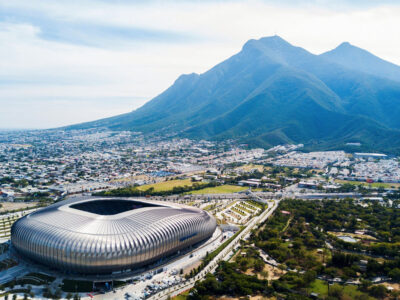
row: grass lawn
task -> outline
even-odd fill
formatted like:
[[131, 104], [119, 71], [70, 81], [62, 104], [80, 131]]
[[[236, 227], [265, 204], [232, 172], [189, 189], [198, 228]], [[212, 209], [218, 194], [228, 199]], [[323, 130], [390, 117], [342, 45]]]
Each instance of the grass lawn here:
[[186, 291], [172, 298], [172, 300], [186, 300], [189, 294], [189, 291]]
[[326, 254], [320, 253], [319, 254], [317, 249], [313, 249], [315, 250], [310, 251], [312, 256], [316, 257], [319, 262], [323, 263], [331, 260], [332, 255], [331, 251], [327, 249], [323, 249], [323, 250], [325, 253]]
[[253, 206], [257, 207], [261, 209], [263, 209], [265, 205], [262, 204], [253, 200], [250, 200], [246, 202], [250, 204]]
[[269, 189], [259, 188], [252, 188], [251, 191], [254, 192], [264, 192], [262, 191], [267, 190]]
[[207, 188], [206, 188], [199, 190], [189, 192], [188, 194], [216, 194], [233, 193], [243, 191], [247, 189], [247, 187], [238, 186], [232, 185], [223, 185], [215, 187]]
[[396, 188], [396, 189], [400, 187], [400, 183], [382, 183], [378, 182], [370, 183], [357, 181], [341, 180], [335, 180], [335, 182], [343, 184], [348, 183], [348, 184], [357, 185], [362, 185], [367, 187], [372, 186], [370, 187], [377, 188], [381, 187], [386, 188]]
[[189, 179], [185, 179], [183, 180], [172, 180], [160, 182], [153, 184], [143, 185], [136, 188], [139, 190], [144, 191], [148, 189], [153, 187], [155, 192], [163, 191], [167, 191], [171, 190], [175, 187], [179, 187], [187, 185], [188, 186], [190, 186], [194, 183]]
[[[331, 289], [333, 285], [334, 286], [339, 286], [342, 290], [343, 295], [347, 295], [348, 296], [352, 299], [356, 299], [357, 298], [369, 300], [370, 299], [375, 299], [371, 297], [370, 297], [357, 289], [357, 287], [352, 285], [341, 285], [335, 284], [330, 286]], [[317, 293], [321, 296], [327, 296], [328, 294], [328, 288], [327, 283], [321, 280], [317, 279], [310, 285], [309, 289], [308, 287], [308, 292], [313, 292]]]
[[356, 286], [350, 285], [345, 285], [343, 288], [343, 294], [348, 295], [353, 299], [369, 299], [375, 299], [358, 290]]
[[370, 235], [363, 234], [359, 234], [344, 232], [336, 232], [328, 231], [327, 233], [334, 236], [338, 237], [339, 236], [349, 236], [355, 239], [361, 240], [372, 241], [376, 241], [378, 240], [374, 237]]
[[320, 295], [327, 295], [328, 293], [328, 287], [326, 282], [322, 280], [316, 279], [315, 281], [311, 283], [309, 290], [309, 292], [314, 292], [319, 294]]
[[238, 208], [234, 207], [230, 209], [232, 210], [232, 211], [242, 216], [246, 216], [246, 214], [240, 211]]
[[264, 168], [264, 166], [262, 165], [250, 164], [246, 164], [248, 165], [244, 165], [236, 168], [237, 169], [241, 169], [248, 172], [249, 171], [254, 170], [252, 169], [256, 169], [260, 172], [262, 172]]
[[207, 206], [202, 209], [208, 211], [209, 211], [213, 209], [215, 206], [215, 204], [209, 204], [211, 205], [207, 205]]

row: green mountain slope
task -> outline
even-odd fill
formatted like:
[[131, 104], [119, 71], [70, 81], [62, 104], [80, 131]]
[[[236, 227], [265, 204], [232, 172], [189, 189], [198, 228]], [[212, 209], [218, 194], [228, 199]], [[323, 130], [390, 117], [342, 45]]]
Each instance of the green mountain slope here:
[[395, 81], [400, 82], [400, 66], [393, 64], [378, 57], [365, 50], [352, 45], [348, 42], [344, 42], [334, 49], [330, 51], [324, 53], [320, 55], [323, 58], [330, 61], [343, 66], [347, 68], [359, 71], [376, 76], [377, 76]]
[[[299, 47], [295, 47], [279, 37], [275, 36], [258, 40], [249, 40], [239, 53], [229, 58], [203, 74], [190, 74], [179, 77], [172, 86], [137, 110], [120, 116], [72, 126], [67, 128], [97, 128], [104, 127], [116, 130], [128, 130], [182, 136], [193, 138], [224, 139], [231, 138], [254, 145], [267, 147], [283, 143], [305, 143], [310, 147], [324, 149], [340, 148], [347, 142], [362, 142], [364, 149], [398, 152], [400, 148], [400, 83], [382, 75], [383, 69], [377, 74], [371, 74], [360, 67], [360, 62], [347, 66], [342, 62], [335, 62], [332, 55], [314, 55]], [[367, 56], [366, 63], [372, 57]]]

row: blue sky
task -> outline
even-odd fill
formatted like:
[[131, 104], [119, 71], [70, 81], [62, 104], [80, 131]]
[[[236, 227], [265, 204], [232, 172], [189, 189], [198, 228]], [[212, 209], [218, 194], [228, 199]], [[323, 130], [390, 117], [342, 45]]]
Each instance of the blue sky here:
[[0, 0], [0, 105], [2, 114], [0, 128], [48, 128], [97, 119], [133, 110], [169, 87], [180, 74], [195, 72], [201, 73], [240, 50], [242, 45], [249, 39], [278, 34], [293, 44], [301, 46], [314, 53], [320, 53], [331, 49], [344, 41], [348, 41], [392, 62], [400, 64], [400, 1], [380, 0], [302, 0], [266, 1], [259, 0], [241, 1], [237, 0], [215, 1], [128, 1], [82, 0], [78, 1], [20, 0]]

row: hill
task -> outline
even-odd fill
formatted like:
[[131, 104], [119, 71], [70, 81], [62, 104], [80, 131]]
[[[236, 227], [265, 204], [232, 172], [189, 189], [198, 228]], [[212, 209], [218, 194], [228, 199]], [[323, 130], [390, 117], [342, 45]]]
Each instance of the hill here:
[[400, 82], [400, 67], [382, 59], [374, 55], [367, 51], [352, 45], [348, 42], [344, 42], [334, 49], [325, 53], [320, 56], [330, 61], [341, 65], [351, 69], [364, 72], [373, 75]]
[[[346, 44], [322, 55], [314, 55], [302, 48], [294, 46], [277, 36], [248, 41], [240, 52], [202, 74], [181, 75], [170, 88], [138, 109], [126, 114], [110, 118], [68, 127], [68, 129], [105, 127], [114, 130], [129, 130], [194, 138], [221, 139], [234, 139], [255, 146], [269, 147], [281, 143], [303, 143], [311, 149], [328, 149], [343, 148], [346, 142], [361, 142], [364, 150], [376, 150], [388, 152], [400, 152], [400, 82], [395, 80], [399, 67], [384, 61], [361, 49]], [[374, 68], [364, 69], [370, 63]], [[357, 59], [351, 60], [351, 55], [356, 55]]]

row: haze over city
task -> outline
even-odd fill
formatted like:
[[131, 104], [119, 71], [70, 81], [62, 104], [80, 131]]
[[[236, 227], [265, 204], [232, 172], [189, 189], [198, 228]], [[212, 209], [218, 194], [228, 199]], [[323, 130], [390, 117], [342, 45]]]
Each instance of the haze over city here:
[[65, 3], [50, 1], [0, 1], [0, 53], [2, 57], [0, 79], [0, 103], [3, 116], [0, 121], [0, 128], [50, 128], [84, 122], [128, 112], [139, 107], [166, 89], [182, 74], [195, 72], [202, 73], [221, 61], [238, 52], [247, 40], [277, 34], [295, 45], [317, 54], [333, 49], [341, 43], [347, 41], [393, 63], [400, 64], [400, 18], [400, 4], [396, 1], [343, 1], [333, 1], [265, 1], [119, 1], [112, 3], [104, 1], [69, 1]]

